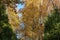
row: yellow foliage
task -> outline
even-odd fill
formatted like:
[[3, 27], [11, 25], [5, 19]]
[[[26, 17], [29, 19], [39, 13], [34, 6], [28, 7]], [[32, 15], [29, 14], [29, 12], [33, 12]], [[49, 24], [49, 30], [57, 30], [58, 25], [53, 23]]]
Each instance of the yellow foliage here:
[[[26, 36], [31, 37], [32, 37], [36, 36], [37, 37], [39, 32], [37, 31], [39, 30], [44, 31], [44, 27], [43, 29], [44, 25], [42, 28], [39, 24], [39, 16], [40, 14], [39, 9], [37, 4], [38, 4], [40, 0], [36, 1], [38, 0], [31, 0], [28, 2], [27, 3], [25, 7], [22, 12], [23, 14], [23, 20], [25, 24], [25, 28]], [[34, 28], [33, 30], [33, 26], [37, 26]], [[42, 29], [39, 29], [40, 26]], [[40, 4], [39, 3], [39, 5], [40, 5]], [[43, 32], [42, 31], [42, 33], [43, 33]], [[41, 34], [40, 33], [40, 35], [41, 35]], [[33, 35], [34, 36], [32, 36], [32, 35]]]
[[13, 30], [14, 31], [19, 28], [20, 20], [19, 22], [18, 16], [15, 11], [13, 7], [7, 6], [6, 10], [8, 11], [6, 11], [8, 16], [9, 22], [10, 23], [12, 27], [11, 27]]
[[[39, 1], [35, 0], [26, 0], [25, 5], [25, 7], [22, 11], [23, 15], [23, 21], [25, 24], [25, 26], [26, 30], [25, 28], [26, 36], [31, 37], [32, 37], [32, 35], [32, 33], [34, 37], [34, 35], [38, 35], [36, 36], [39, 37], [41, 35], [41, 37], [44, 32], [44, 23], [44, 22], [47, 16], [50, 11], [50, 10], [52, 10], [53, 7], [52, 7], [52, 3], [48, 1], [50, 0], [37, 0]], [[41, 24], [38, 22], [42, 21], [43, 23]], [[51, 9], [49, 10], [49, 9], [51, 6]], [[49, 11], [48, 13], [47, 11], [48, 9]], [[40, 18], [41, 20], [39, 20]], [[42, 33], [40, 34], [38, 33]], [[50, 4], [50, 5], [49, 6], [49, 4]], [[41, 18], [42, 16], [42, 19]], [[33, 27], [34, 27], [34, 28], [33, 29]], [[40, 31], [41, 32], [39, 32], [39, 31]]]

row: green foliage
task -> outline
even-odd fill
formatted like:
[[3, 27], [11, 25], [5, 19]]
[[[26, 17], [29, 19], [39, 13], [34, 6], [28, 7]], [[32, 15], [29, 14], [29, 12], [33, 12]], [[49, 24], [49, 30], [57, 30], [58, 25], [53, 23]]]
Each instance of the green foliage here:
[[58, 12], [58, 9], [54, 9], [54, 10], [51, 16], [48, 16], [48, 18], [46, 22], [45, 23], [45, 33], [44, 40], [60, 40], [60, 12]]
[[10, 27], [10, 24], [8, 22], [8, 18], [5, 12], [5, 6], [2, 4], [0, 4], [0, 40], [17, 40], [15, 33], [14, 33]]

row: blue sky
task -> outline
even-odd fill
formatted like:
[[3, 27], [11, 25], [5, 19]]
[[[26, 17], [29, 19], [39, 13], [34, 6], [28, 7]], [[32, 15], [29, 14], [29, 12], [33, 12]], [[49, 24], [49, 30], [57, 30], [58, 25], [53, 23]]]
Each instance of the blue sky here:
[[24, 8], [24, 4], [17, 4], [17, 9], [21, 9]]
[[[18, 10], [24, 8], [24, 4], [17, 4], [17, 9], [16, 7], [17, 11], [18, 13]], [[21, 12], [20, 14], [18, 14], [19, 17], [23, 17], [22, 16]]]

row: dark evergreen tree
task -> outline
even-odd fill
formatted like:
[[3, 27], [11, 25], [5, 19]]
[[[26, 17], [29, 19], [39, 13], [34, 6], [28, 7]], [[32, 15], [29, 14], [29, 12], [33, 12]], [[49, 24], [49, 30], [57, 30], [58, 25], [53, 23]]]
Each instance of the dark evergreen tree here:
[[45, 29], [44, 36], [44, 40], [60, 40], [60, 13], [58, 9], [57, 8], [55, 9], [54, 10], [51, 14], [51, 16], [48, 16], [48, 18], [46, 22], [45, 23]]

